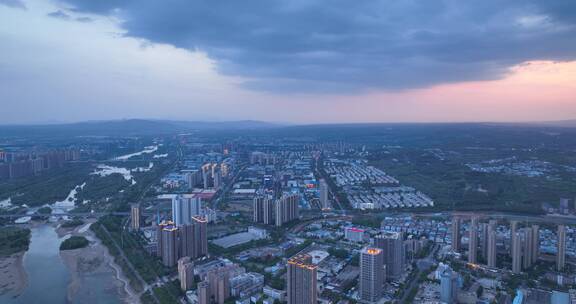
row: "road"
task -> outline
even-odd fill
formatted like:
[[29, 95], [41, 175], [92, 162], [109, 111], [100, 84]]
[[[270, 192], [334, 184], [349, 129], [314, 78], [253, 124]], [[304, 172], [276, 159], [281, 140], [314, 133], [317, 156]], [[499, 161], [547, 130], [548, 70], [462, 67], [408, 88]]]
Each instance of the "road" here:
[[353, 219], [349, 216], [337, 216], [333, 217], [326, 217], [316, 218], [304, 221], [299, 223], [295, 226], [289, 229], [290, 233], [296, 233], [300, 232], [303, 228], [315, 222], [327, 220], [349, 220]]
[[219, 211], [218, 206], [221, 201], [224, 194], [226, 194], [235, 183], [240, 174], [247, 166], [248, 165], [243, 165], [241, 168], [236, 171], [233, 177], [229, 182], [225, 184], [224, 188], [217, 192], [216, 195], [212, 201], [212, 209], [217, 210]]
[[144, 289], [141, 294], [142, 294], [149, 290], [152, 297], [156, 303], [160, 303], [155, 293], [153, 288], [143, 280], [143, 279], [127, 257], [125, 256], [124, 252], [120, 246], [117, 243], [108, 230], [104, 225], [100, 225], [100, 226], [107, 236], [109, 237], [113, 244], [120, 254], [121, 258], [125, 261], [127, 265], [130, 269], [135, 275], [142, 285]]
[[406, 303], [408, 295], [409, 297], [410, 291], [414, 288], [418, 288], [419, 277], [423, 272], [427, 270], [435, 263], [433, 257], [434, 253], [437, 251], [438, 247], [435, 243], [429, 253], [425, 258], [416, 260], [416, 263], [418, 271], [416, 275], [405, 290], [405, 291], [399, 303]]
[[[332, 197], [334, 202], [336, 203], [338, 208], [337, 207], [338, 213], [339, 213], [345, 216], [346, 216], [346, 210], [347, 209], [343, 208], [342, 204], [335, 193], [335, 190], [331, 187], [330, 183], [327, 183], [329, 194], [329, 198], [330, 196]], [[315, 160], [315, 164], [314, 168], [315, 172], [315, 175], [320, 178], [327, 179], [322, 175], [318, 169], [318, 162], [320, 158], [316, 158]]]

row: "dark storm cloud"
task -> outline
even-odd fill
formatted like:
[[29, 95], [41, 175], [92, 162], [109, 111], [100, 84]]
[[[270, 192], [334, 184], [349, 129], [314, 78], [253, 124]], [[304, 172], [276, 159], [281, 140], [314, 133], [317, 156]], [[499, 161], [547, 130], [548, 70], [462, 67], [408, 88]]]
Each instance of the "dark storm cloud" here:
[[148, 0], [101, 0], [97, 1], [63, 0], [72, 5], [75, 11], [120, 16], [126, 35], [191, 50], [202, 50], [217, 61], [219, 70], [228, 75], [238, 75], [251, 78], [245, 85], [254, 89], [278, 92], [351, 92], [369, 89], [401, 89], [472, 80], [500, 79], [511, 66], [530, 60], [576, 60], [576, 0], [495, 0], [473, 1], [449, 0], [442, 1], [420, 0], [355, 1], [343, 0], [324, 1], [314, 0], [279, 1], [275, 0], [234, 1]]
[[26, 7], [24, 3], [22, 1], [18, 0], [0, 0], [0, 5], [3, 5], [14, 8], [26, 9]]

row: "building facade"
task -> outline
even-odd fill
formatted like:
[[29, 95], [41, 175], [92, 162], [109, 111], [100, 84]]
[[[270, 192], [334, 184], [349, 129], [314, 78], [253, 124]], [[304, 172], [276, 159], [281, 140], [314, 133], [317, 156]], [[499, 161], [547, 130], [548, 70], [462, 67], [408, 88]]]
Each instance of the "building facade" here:
[[478, 242], [478, 218], [474, 216], [471, 219], [470, 223], [469, 232], [468, 255], [468, 262], [474, 264], [478, 263], [477, 262]]
[[191, 194], [176, 195], [172, 200], [172, 219], [176, 226], [187, 225], [191, 224], [191, 218], [201, 214], [201, 199], [195, 195]]
[[321, 208], [326, 210], [330, 209], [330, 205], [328, 197], [328, 193], [329, 191], [327, 182], [323, 179], [322, 178], [319, 182], [319, 196], [320, 200]]
[[181, 290], [185, 292], [193, 288], [194, 280], [194, 265], [190, 258], [191, 257], [183, 257], [178, 260], [178, 275], [180, 283]]
[[178, 235], [179, 231], [177, 227], [169, 225], [163, 228], [160, 235], [161, 235], [160, 239], [162, 251], [161, 252], [162, 261], [165, 266], [170, 267], [175, 266], [179, 257], [179, 240]]
[[451, 233], [452, 241], [451, 247], [453, 252], [459, 252], [461, 247], [461, 243], [460, 224], [460, 218], [453, 216], [452, 221]]
[[131, 205], [131, 224], [130, 226], [131, 230], [136, 231], [140, 230], [141, 218], [141, 209], [139, 204], [135, 204]]
[[258, 223], [263, 223], [264, 221], [264, 205], [265, 197], [263, 196], [255, 196], [253, 200], [253, 222]]
[[288, 304], [317, 304], [317, 266], [312, 263], [312, 256], [305, 254], [300, 254], [289, 259], [287, 265], [287, 296]]
[[383, 261], [386, 267], [386, 278], [390, 280], [398, 280], [402, 275], [405, 268], [405, 248], [403, 240], [403, 234], [399, 232], [386, 232], [374, 238], [374, 246], [382, 250], [383, 257]]
[[487, 256], [486, 258], [488, 267], [496, 268], [497, 264], [497, 233], [495, 225], [490, 224], [488, 225], [487, 240]]
[[364, 248], [360, 254], [360, 266], [359, 289], [359, 296], [362, 302], [367, 303], [376, 303], [381, 299], [383, 294], [384, 274], [384, 257], [383, 250], [379, 248]]
[[284, 194], [280, 199], [276, 201], [276, 209], [275, 207], [276, 213], [275, 224], [279, 227], [286, 223], [287, 223], [298, 218], [299, 214], [299, 205], [298, 207], [299, 199], [299, 194]]
[[458, 276], [457, 274], [453, 272], [451, 268], [447, 267], [440, 275], [441, 288], [440, 293], [440, 299], [442, 303], [451, 304], [456, 302], [458, 290], [457, 280]]
[[557, 251], [556, 262], [557, 270], [559, 271], [563, 271], [565, 266], [566, 236], [566, 228], [563, 224], [558, 226], [557, 235]]

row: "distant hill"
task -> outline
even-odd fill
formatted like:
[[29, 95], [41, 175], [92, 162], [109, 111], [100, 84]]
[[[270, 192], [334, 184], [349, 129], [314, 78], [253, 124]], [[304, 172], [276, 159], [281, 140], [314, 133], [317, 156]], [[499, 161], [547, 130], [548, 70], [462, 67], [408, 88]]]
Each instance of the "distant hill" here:
[[576, 119], [572, 120], [553, 121], [544, 122], [538, 123], [541, 125], [549, 126], [564, 127], [568, 127], [572, 128], [576, 127]]
[[21, 135], [32, 136], [58, 135], [67, 136], [113, 136], [169, 134], [173, 133], [188, 132], [196, 130], [239, 130], [262, 129], [279, 127], [279, 125], [265, 122], [248, 120], [240, 121], [211, 122], [195, 121], [180, 121], [158, 120], [136, 119], [126, 119], [126, 120], [92, 121], [64, 124], [30, 125], [0, 125], [0, 136], [17, 136]]
[[567, 128], [576, 128], [576, 119], [572, 120], [568, 120], [550, 121], [539, 121], [529, 122], [507, 123], [489, 123], [492, 125], [515, 126], [532, 127], [544, 127]]

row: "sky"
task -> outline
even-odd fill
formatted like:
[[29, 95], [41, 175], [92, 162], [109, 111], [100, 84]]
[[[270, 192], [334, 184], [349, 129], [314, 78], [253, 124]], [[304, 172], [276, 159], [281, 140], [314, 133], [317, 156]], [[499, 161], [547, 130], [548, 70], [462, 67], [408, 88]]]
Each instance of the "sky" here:
[[252, 0], [248, 1], [150, 0], [0, 0], [0, 124], [55, 123], [97, 120], [140, 118], [213, 121], [252, 120], [290, 123], [540, 121], [576, 119], [576, 0], [494, 0], [472, 1], [450, 0], [385, 0], [363, 1], [335, 0]]

